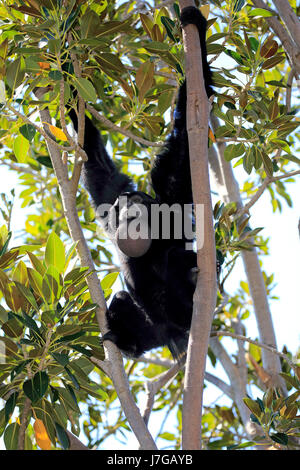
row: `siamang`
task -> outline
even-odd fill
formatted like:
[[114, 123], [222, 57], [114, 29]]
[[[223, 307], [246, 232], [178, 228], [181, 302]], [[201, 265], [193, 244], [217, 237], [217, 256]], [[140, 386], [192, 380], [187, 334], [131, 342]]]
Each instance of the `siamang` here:
[[[190, 240], [183, 234], [179, 240], [171, 229], [169, 237], [153, 236], [149, 214], [153, 205], [179, 205], [192, 204], [192, 196], [188, 141], [186, 125], [186, 82], [180, 86], [174, 118], [174, 126], [161, 153], [156, 156], [151, 173], [152, 187], [155, 193], [155, 198], [136, 190], [132, 181], [128, 176], [119, 172], [107, 153], [100, 136], [99, 132], [90, 119], [86, 116], [84, 148], [88, 157], [83, 169], [83, 183], [89, 193], [96, 208], [102, 208], [111, 205], [111, 209], [100, 215], [107, 231], [113, 240], [119, 255], [121, 268], [128, 291], [120, 291], [114, 296], [106, 313], [108, 331], [102, 339], [114, 342], [127, 357], [136, 357], [153, 348], [167, 345], [175, 358], [179, 358], [186, 348], [191, 321], [197, 261], [195, 252], [187, 248], [186, 243]], [[206, 92], [209, 98], [213, 93], [211, 72], [208, 64], [205, 39], [207, 22], [199, 10], [193, 6], [182, 9], [180, 25], [195, 24], [199, 32], [202, 55], [202, 62]], [[146, 229], [143, 237], [138, 238], [130, 236], [128, 227], [138, 216], [142, 228]], [[69, 113], [76, 131], [78, 126], [76, 114], [74, 110]], [[141, 207], [147, 210], [141, 211]]]

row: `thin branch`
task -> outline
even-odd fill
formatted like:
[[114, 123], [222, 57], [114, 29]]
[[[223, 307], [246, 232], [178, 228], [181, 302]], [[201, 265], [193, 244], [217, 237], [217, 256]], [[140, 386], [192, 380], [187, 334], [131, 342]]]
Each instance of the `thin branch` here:
[[[211, 374], [207, 372], [205, 372], [205, 380], [209, 381], [210, 382], [217, 387], [224, 393], [229, 397], [231, 398], [233, 397], [231, 389], [231, 387], [220, 379]], [[175, 365], [175, 363], [166, 359], [153, 358], [145, 356], [141, 356], [135, 361], [151, 364], [157, 365], [170, 368]]]
[[211, 337], [220, 337], [225, 336], [234, 338], [241, 341], [247, 342], [253, 344], [270, 352], [280, 357], [286, 361], [293, 370], [296, 370], [297, 366], [293, 363], [286, 354], [280, 352], [275, 348], [258, 341], [252, 339], [248, 337], [231, 332], [225, 331], [218, 331], [214, 332], [214, 330], [211, 334]]
[[146, 356], [143, 355], [138, 358], [134, 359], [137, 362], [142, 362], [150, 364], [158, 365], [164, 367], [172, 367], [174, 364], [175, 363], [171, 360], [158, 358], [154, 357]]
[[[168, 84], [171, 84], [175, 86], [177, 85], [176, 76], [174, 72], [174, 74], [157, 70], [155, 72], [155, 75], [163, 77], [168, 79]], [[136, 67], [135, 67], [128, 65], [126, 67], [127, 70], [136, 72]]]
[[[48, 128], [49, 127], [40, 127], [29, 119], [29, 118], [24, 115], [7, 103], [6, 102], [6, 107], [14, 114], [24, 121], [25, 122], [31, 125], [44, 137], [46, 141], [50, 143], [58, 149], [64, 151], [70, 151], [70, 152], [74, 150], [74, 146], [63, 146], [59, 144], [56, 142]], [[51, 124], [51, 120], [50, 120], [48, 124]]]
[[295, 73], [294, 69], [291, 69], [290, 73], [289, 73], [287, 81], [286, 98], [286, 104], [287, 112], [289, 113], [291, 110], [291, 106], [292, 88], [292, 84]]
[[[71, 185], [74, 192], [78, 186], [82, 168], [83, 161], [87, 161], [87, 156], [83, 149], [84, 144], [85, 126], [85, 102], [79, 93], [78, 98], [78, 122], [77, 141], [79, 149], [83, 151], [86, 158], [78, 159], [78, 153], [80, 156], [80, 152], [75, 152], [75, 162], [73, 172], [71, 179]], [[71, 55], [72, 63], [74, 68], [75, 76], [80, 79], [82, 75], [81, 67], [76, 55], [71, 50], [70, 55]], [[68, 35], [68, 41], [70, 45], [73, 40], [72, 34], [70, 32]]]
[[44, 178], [40, 178], [36, 171], [32, 170], [29, 168], [25, 166], [12, 162], [9, 160], [1, 160], [1, 165], [5, 165], [10, 169], [14, 171], [16, 171], [23, 174], [29, 174], [33, 176], [37, 179], [39, 179], [42, 183], [43, 179]]
[[246, 205], [236, 213], [236, 218], [240, 218], [241, 217], [247, 213], [249, 213], [249, 210], [258, 200], [261, 197], [268, 185], [279, 180], [289, 178], [297, 175], [300, 174], [300, 170], [296, 170], [289, 173], [282, 175], [277, 176], [267, 177], [265, 179], [254, 195]]
[[158, 376], [151, 380], [148, 380], [145, 384], [147, 400], [146, 401], [145, 407], [142, 413], [143, 418], [146, 424], [148, 424], [149, 418], [154, 404], [155, 396], [164, 386], [176, 376], [181, 367], [180, 363], [175, 363], [171, 368], [165, 371]]
[[130, 131], [126, 130], [119, 126], [118, 126], [103, 116], [96, 110], [90, 105], [88, 103], [87, 108], [96, 119], [103, 124], [107, 128], [124, 135], [129, 138], [144, 145], [151, 147], [160, 147], [165, 143], [161, 142], [152, 142], [141, 137], [137, 136]]
[[43, 352], [42, 355], [38, 369], [40, 371], [42, 371], [44, 369], [44, 365], [47, 357], [48, 352], [51, 342], [51, 337], [53, 333], [53, 328], [49, 328], [46, 335], [46, 339]]
[[106, 360], [101, 360], [93, 356], [90, 359], [92, 363], [93, 363], [99, 368], [103, 371], [104, 371], [107, 376], [111, 378], [111, 370], [110, 363]]
[[255, 137], [247, 139], [240, 138], [233, 136], [231, 137], [220, 137], [216, 138], [217, 143], [233, 142], [245, 143], [252, 142], [257, 142], [259, 141], [259, 137]]

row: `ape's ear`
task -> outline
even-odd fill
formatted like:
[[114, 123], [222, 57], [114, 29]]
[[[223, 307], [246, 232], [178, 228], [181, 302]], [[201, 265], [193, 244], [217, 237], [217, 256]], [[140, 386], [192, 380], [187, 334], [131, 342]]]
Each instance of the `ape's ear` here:
[[129, 232], [127, 223], [122, 223], [119, 227], [116, 234], [116, 242], [118, 247], [122, 253], [129, 257], [140, 257], [147, 253], [150, 248], [152, 242], [151, 238], [150, 229], [147, 225], [143, 234], [143, 238], [141, 237], [131, 237]]

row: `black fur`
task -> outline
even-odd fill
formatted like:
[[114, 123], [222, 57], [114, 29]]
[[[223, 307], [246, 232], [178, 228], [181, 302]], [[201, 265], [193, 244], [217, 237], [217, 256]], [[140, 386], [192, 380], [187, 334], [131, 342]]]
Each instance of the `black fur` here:
[[[196, 253], [186, 250], [186, 239], [175, 240], [172, 236], [169, 240], [153, 240], [150, 249], [143, 256], [132, 258], [120, 253], [121, 268], [129, 292], [121, 291], [114, 296], [106, 315], [109, 332], [105, 335], [104, 340], [110, 339], [128, 356], [137, 357], [146, 351], [166, 344], [176, 358], [186, 349], [192, 313], [193, 295], [195, 284], [193, 270], [196, 266]], [[156, 195], [156, 200], [143, 193], [137, 192], [149, 208], [153, 203], [166, 203], [170, 205], [174, 203], [185, 204], [192, 203], [192, 197], [187, 130], [186, 129], [186, 84], [184, 83], [179, 90], [173, 130], [167, 141], [164, 149], [156, 158], [151, 174], [152, 185]], [[107, 154], [98, 131], [90, 120], [86, 118], [85, 138], [84, 147], [89, 160], [84, 164], [83, 181], [96, 207], [102, 203], [114, 204], [122, 193], [136, 194], [133, 183], [128, 176], [121, 174]], [[200, 39], [205, 85], [208, 97], [212, 94], [212, 83], [211, 72], [207, 63], [205, 39], [206, 29], [206, 21], [198, 9], [191, 7], [182, 10], [181, 21], [183, 26], [191, 23], [197, 26]], [[70, 115], [77, 129], [77, 119], [74, 110]]]

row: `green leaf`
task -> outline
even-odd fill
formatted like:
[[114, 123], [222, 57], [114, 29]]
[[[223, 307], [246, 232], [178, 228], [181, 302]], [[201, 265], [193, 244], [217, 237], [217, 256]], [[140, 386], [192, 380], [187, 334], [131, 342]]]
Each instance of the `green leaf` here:
[[119, 58], [114, 54], [104, 52], [98, 56], [97, 57], [97, 61], [99, 65], [104, 71], [108, 70], [112, 70], [120, 73], [124, 73], [126, 70], [123, 64]]
[[46, 270], [46, 269], [40, 260], [32, 253], [28, 252], [28, 255], [33, 266], [38, 273], [43, 276]]
[[256, 443], [252, 441], [248, 441], [240, 444], [229, 446], [228, 445], [227, 450], [236, 450], [245, 448], [254, 446], [255, 444]]
[[25, 62], [23, 57], [19, 57], [14, 61], [9, 63], [7, 67], [6, 74], [6, 78], [8, 86], [13, 90], [22, 84], [23, 82], [24, 77], [25, 73]]
[[246, 154], [243, 158], [243, 166], [245, 170], [248, 174], [250, 174], [253, 168], [255, 162], [255, 158], [251, 150], [252, 149], [248, 150]]
[[80, 24], [81, 34], [81, 38], [95, 37], [98, 29], [101, 23], [100, 24], [100, 19], [98, 15], [93, 11], [88, 9], [86, 13], [81, 17]]
[[72, 324], [62, 324], [64, 325], [59, 325], [56, 330], [57, 334], [61, 335], [62, 336], [69, 336], [81, 331], [82, 327], [80, 325]]
[[69, 358], [67, 354], [61, 353], [52, 353], [53, 358], [61, 365], [64, 367], [69, 363]]
[[49, 327], [49, 326], [53, 327], [58, 321], [59, 319], [57, 315], [55, 310], [49, 310], [51, 311], [46, 311], [42, 313], [41, 319], [43, 323]]
[[29, 141], [32, 141], [36, 132], [36, 130], [34, 126], [30, 124], [25, 124], [19, 128], [19, 132]]
[[63, 74], [58, 70], [53, 70], [49, 72], [49, 78], [50, 78], [55, 81], [59, 81], [63, 78]]
[[288, 445], [288, 435], [284, 433], [273, 433], [275, 434], [270, 434], [271, 439], [275, 442], [284, 445]]
[[39, 335], [40, 335], [40, 332], [38, 327], [35, 321], [28, 315], [24, 312], [23, 311], [22, 316], [17, 314], [12, 313], [10, 313], [27, 327], [31, 330], [35, 332]]
[[159, 433], [159, 437], [166, 440], [173, 441], [175, 439], [175, 435], [171, 433], [167, 432], [165, 432], [160, 434]]
[[136, 84], [139, 91], [139, 98], [140, 104], [143, 100], [145, 95], [152, 85], [154, 77], [154, 63], [149, 60], [141, 65], [137, 71], [136, 76]]
[[51, 161], [50, 157], [46, 156], [40, 156], [35, 159], [42, 165], [48, 168], [52, 168], [53, 169], [52, 161]]
[[79, 268], [74, 268], [74, 269], [67, 273], [64, 279], [64, 285], [68, 286], [71, 285], [75, 285], [88, 275], [89, 268], [87, 267], [77, 267]]
[[15, 392], [13, 393], [12, 393], [6, 402], [5, 407], [5, 422], [7, 423], [12, 415], [16, 405], [16, 401], [19, 394], [19, 392]]
[[77, 408], [77, 409], [80, 414], [80, 408], [79, 408], [75, 393], [73, 389], [70, 385], [66, 384], [65, 383], [66, 388], [73, 400], [76, 408]]
[[225, 53], [237, 62], [238, 64], [243, 65], [244, 65], [244, 61], [241, 56], [241, 55], [236, 52], [226, 48]]
[[248, 12], [248, 16], [258, 16], [267, 17], [271, 17], [275, 15], [275, 13], [265, 9], [261, 8], [256, 8]]
[[246, 405], [255, 416], [259, 417], [261, 413], [261, 409], [260, 406], [257, 401], [255, 401], [249, 398], [243, 398], [243, 400]]
[[85, 101], [90, 101], [93, 103], [95, 103], [97, 99], [97, 94], [94, 87], [90, 81], [88, 79], [82, 78], [73, 77], [75, 87], [81, 96]]
[[80, 409], [79, 409], [77, 401], [72, 388], [70, 386], [66, 385], [67, 389], [60, 387], [56, 389], [59, 395], [59, 401], [67, 411], [69, 407], [70, 408], [77, 413], [80, 413]]
[[285, 56], [282, 54], [278, 54], [274, 56], [265, 60], [262, 66], [262, 68], [263, 70], [267, 70], [273, 67], [281, 62], [285, 60]]
[[176, 40], [173, 34], [173, 30], [175, 27], [175, 22], [168, 17], [166, 16], [161, 16], [161, 22], [164, 26], [169, 37], [175, 42], [176, 42]]
[[98, 27], [97, 28], [95, 36], [98, 37], [110, 35], [115, 35], [116, 33], [117, 32], [130, 30], [130, 21], [132, 20], [128, 20], [128, 22], [126, 21], [120, 22], [122, 21], [109, 21], [96, 26]]
[[35, 374], [33, 378], [28, 380], [24, 382], [23, 386], [23, 390], [26, 396], [34, 403], [36, 402], [44, 396], [48, 388], [49, 382], [49, 378], [45, 371], [40, 371]]
[[2, 353], [1, 354], [8, 358], [13, 357], [19, 359], [20, 359], [18, 355], [18, 348], [16, 344], [9, 338], [5, 337], [0, 337], [0, 345]]
[[50, 303], [53, 303], [59, 299], [61, 294], [62, 286], [62, 277], [61, 275], [53, 265], [50, 265], [47, 270], [47, 271], [44, 276], [43, 281], [42, 287], [46, 297]]
[[20, 283], [16, 281], [15, 280], [15, 285], [16, 285], [18, 289], [21, 293], [36, 311], [40, 310], [39, 309], [34, 296], [30, 290], [27, 287]]
[[13, 381], [13, 380], [18, 374], [22, 372], [28, 363], [31, 362], [31, 359], [26, 359], [28, 360], [23, 361], [17, 365], [13, 370], [12, 368], [11, 375], [11, 381]]
[[27, 272], [30, 284], [30, 286], [36, 294], [42, 297], [43, 297], [42, 285], [43, 279], [40, 273], [37, 271], [31, 268], [27, 268]]
[[19, 424], [15, 422], [7, 426], [7, 427], [4, 434], [4, 440], [5, 446], [7, 450], [17, 450], [18, 444], [18, 436], [20, 428]]
[[225, 147], [224, 153], [224, 157], [226, 161], [229, 161], [240, 156], [244, 154], [245, 150], [245, 147], [243, 143], [239, 143], [241, 144], [230, 144]]
[[15, 138], [13, 146], [13, 150], [16, 157], [19, 163], [25, 163], [27, 160], [30, 145], [28, 140], [22, 135], [20, 135]]
[[75, 385], [76, 390], [79, 390], [80, 388], [80, 387], [79, 383], [74, 375], [69, 369], [68, 367], [65, 367], [65, 371], [66, 371], [69, 377], [73, 383], [74, 387]]
[[74, 340], [86, 334], [85, 333], [84, 331], [79, 331], [79, 332], [72, 334], [71, 334], [64, 336], [56, 341], [57, 343], [64, 342], [69, 342]]
[[119, 275], [118, 271], [113, 273], [110, 273], [105, 276], [101, 282], [101, 286], [103, 290], [105, 290], [111, 288], [115, 282]]
[[245, 0], [235, 0], [233, 7], [233, 11], [235, 12], [239, 12], [243, 7], [245, 3]]
[[261, 156], [263, 163], [264, 168], [268, 176], [271, 177], [273, 174], [273, 166], [272, 161], [268, 155], [264, 152], [261, 152]]
[[2, 325], [2, 329], [6, 335], [13, 338], [17, 338], [21, 336], [24, 328], [16, 318], [11, 318], [13, 319], [10, 319]]
[[49, 237], [47, 241], [45, 253], [45, 262], [47, 266], [53, 265], [59, 272], [63, 272], [65, 263], [65, 251], [63, 242], [60, 239], [55, 232], [52, 232]]
[[289, 374], [285, 373], [281, 373], [278, 375], [282, 376], [286, 383], [297, 389], [300, 388], [300, 382], [296, 376], [294, 376], [294, 377]]
[[55, 422], [55, 426], [57, 435], [57, 437], [64, 450], [67, 450], [70, 446], [70, 444], [68, 436], [65, 430], [59, 423]]

